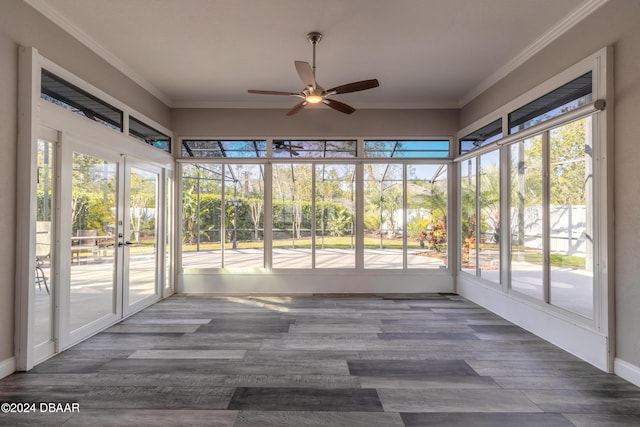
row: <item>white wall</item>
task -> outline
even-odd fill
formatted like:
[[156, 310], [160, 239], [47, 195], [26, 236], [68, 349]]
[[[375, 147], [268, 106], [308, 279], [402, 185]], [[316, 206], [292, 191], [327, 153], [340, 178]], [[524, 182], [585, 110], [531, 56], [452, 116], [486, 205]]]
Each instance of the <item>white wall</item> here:
[[308, 108], [293, 116], [286, 116], [287, 109], [173, 109], [171, 117], [175, 139], [182, 137], [289, 137], [293, 138], [358, 137], [399, 137], [454, 136], [458, 129], [458, 110], [431, 110], [427, 109], [405, 110], [396, 109], [384, 110], [358, 110], [349, 116], [321, 106], [320, 108]]

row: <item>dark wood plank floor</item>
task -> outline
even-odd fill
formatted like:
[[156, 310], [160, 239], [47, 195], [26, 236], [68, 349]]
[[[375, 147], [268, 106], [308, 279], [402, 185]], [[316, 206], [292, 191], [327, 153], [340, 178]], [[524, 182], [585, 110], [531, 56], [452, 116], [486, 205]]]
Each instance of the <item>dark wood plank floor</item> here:
[[450, 426], [587, 427], [640, 426], [640, 389], [614, 375], [607, 374], [456, 295], [431, 294], [404, 296], [173, 296], [137, 314], [25, 373], [17, 373], [0, 381], [0, 402], [76, 403], [80, 412], [40, 412], [0, 414], [0, 425], [23, 426], [349, 426]]

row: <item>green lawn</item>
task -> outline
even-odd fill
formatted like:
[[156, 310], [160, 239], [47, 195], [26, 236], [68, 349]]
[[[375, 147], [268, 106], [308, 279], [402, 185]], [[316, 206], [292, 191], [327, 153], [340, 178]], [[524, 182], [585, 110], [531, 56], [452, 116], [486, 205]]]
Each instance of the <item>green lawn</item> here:
[[[585, 269], [586, 265], [586, 259], [583, 257], [559, 254], [551, 254], [551, 266], [556, 267], [570, 268], [579, 269]], [[537, 264], [542, 264], [542, 254], [538, 251], [534, 252], [524, 252], [524, 256], [523, 260], [530, 263]]]

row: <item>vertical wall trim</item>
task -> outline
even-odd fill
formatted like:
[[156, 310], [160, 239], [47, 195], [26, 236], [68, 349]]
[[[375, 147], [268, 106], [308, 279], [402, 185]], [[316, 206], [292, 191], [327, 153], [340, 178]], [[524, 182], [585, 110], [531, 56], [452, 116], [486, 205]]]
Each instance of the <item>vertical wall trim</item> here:
[[19, 51], [18, 99], [17, 195], [16, 246], [15, 307], [15, 323], [14, 352], [16, 360], [16, 369], [22, 371], [31, 369], [34, 364], [33, 334], [34, 322], [33, 316], [34, 296], [35, 244], [36, 196], [36, 183], [32, 178], [36, 172], [36, 153], [38, 117], [37, 105], [40, 91], [40, 73], [39, 56], [36, 48], [20, 46]]

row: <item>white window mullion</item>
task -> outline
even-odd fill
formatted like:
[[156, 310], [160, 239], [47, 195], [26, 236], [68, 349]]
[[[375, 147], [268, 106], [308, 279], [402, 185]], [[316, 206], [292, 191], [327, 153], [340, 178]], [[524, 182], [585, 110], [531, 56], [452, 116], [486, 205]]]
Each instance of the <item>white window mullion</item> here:
[[542, 155], [543, 159], [542, 164], [542, 173], [543, 177], [542, 182], [543, 202], [542, 200], [543, 210], [543, 226], [542, 235], [543, 257], [543, 301], [548, 305], [550, 301], [550, 269], [551, 265], [550, 258], [550, 190], [549, 179], [550, 167], [549, 144], [549, 131], [545, 131], [542, 135]]
[[[220, 205], [221, 212], [220, 219], [221, 223], [220, 225], [221, 263], [221, 267], [224, 268], [225, 266], [226, 237], [226, 219], [227, 215], [226, 204], [226, 187], [227, 183], [225, 169], [227, 164], [221, 164], [221, 181], [222, 185], [220, 202], [221, 206]], [[200, 225], [201, 221], [200, 218], [198, 213], [198, 222]], [[198, 231], [199, 233], [199, 226]]]
[[316, 202], [316, 164], [311, 163], [311, 221], [310, 227], [311, 227], [310, 233], [311, 241], [311, 268], [314, 269], [316, 265]]
[[408, 250], [407, 243], [407, 209], [408, 205], [407, 196], [407, 164], [404, 162], [402, 172], [402, 207], [403, 235], [402, 239], [403, 243], [402, 247], [403, 259], [403, 269], [407, 270], [407, 261], [408, 263], [407, 254]]
[[356, 204], [355, 208], [356, 212], [355, 235], [356, 239], [356, 258], [355, 263], [357, 272], [364, 270], [364, 189], [364, 166], [362, 162], [357, 162], [355, 166], [356, 182]]
[[481, 199], [480, 201], [481, 193], [481, 177], [480, 173], [481, 171], [480, 156], [476, 156], [473, 160], [475, 163], [475, 189], [476, 195], [475, 200], [476, 204], [475, 211], [475, 260], [476, 276], [481, 276], [480, 265], [480, 249], [479, 251], [481, 232]]
[[[263, 193], [264, 201], [263, 234], [264, 252], [264, 268], [268, 271], [272, 271], [272, 251], [273, 229], [273, 219], [272, 188], [273, 183], [272, 170], [272, 164], [267, 162], [264, 166], [264, 195]], [[268, 150], [270, 150], [271, 143], [267, 143]]]

